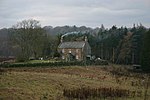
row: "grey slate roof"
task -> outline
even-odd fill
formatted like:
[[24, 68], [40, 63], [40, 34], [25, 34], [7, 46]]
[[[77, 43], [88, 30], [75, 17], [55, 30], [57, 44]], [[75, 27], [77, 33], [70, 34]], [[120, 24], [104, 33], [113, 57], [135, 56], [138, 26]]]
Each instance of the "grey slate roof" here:
[[75, 41], [73, 42], [64, 42], [59, 45], [58, 48], [83, 48], [85, 44], [85, 41]]

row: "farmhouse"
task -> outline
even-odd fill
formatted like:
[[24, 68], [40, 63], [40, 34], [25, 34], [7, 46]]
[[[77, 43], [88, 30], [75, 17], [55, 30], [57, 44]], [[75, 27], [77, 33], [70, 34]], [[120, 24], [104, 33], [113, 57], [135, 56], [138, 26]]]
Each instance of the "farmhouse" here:
[[61, 42], [58, 47], [58, 51], [60, 54], [62, 58], [63, 59], [67, 61], [75, 61], [73, 60], [81, 61], [86, 60], [88, 57], [90, 60], [91, 56], [91, 48], [88, 42], [88, 41], [86, 36], [84, 41], [75, 41], [67, 42], [63, 42], [63, 36], [61, 39]]

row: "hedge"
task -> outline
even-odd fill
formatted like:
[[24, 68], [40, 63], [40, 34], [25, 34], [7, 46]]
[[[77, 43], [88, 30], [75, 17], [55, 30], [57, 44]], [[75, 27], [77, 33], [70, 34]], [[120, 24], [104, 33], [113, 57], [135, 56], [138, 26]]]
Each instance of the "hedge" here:
[[67, 66], [75, 66], [73, 65], [81, 66], [96, 65], [106, 65], [109, 63], [104, 62], [86, 61], [88, 62], [80, 61], [76, 61], [68, 62], [63, 61], [59, 62], [47, 62], [33, 63], [8, 63], [0, 64], [0, 67], [6, 67], [4, 68], [11, 67], [43, 67], [44, 66], [48, 67], [52, 67]]
[[0, 64], [0, 67], [6, 67], [4, 68], [11, 67], [37, 67], [48, 66], [52, 67], [65, 66], [71, 66], [75, 65], [84, 66], [84, 63], [82, 62], [46, 62], [48, 63], [43, 62], [41, 63], [10, 63], [4, 64]]

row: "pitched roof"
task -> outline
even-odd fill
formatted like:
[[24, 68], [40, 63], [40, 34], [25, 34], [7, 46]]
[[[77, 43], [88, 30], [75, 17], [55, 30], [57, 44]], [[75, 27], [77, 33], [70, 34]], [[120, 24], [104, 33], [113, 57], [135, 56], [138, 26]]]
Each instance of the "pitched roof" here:
[[57, 47], [60, 48], [83, 48], [85, 44], [85, 41], [75, 41], [73, 42], [63, 42]]

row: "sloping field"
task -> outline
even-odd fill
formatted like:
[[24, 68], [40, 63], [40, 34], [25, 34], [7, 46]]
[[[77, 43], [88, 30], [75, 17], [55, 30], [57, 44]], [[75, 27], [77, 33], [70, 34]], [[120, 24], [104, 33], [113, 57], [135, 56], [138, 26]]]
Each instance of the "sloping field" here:
[[[68, 100], [77, 99], [76, 97], [72, 98], [73, 97], [69, 97], [75, 93], [75, 95], [78, 95], [78, 99], [98, 100], [112, 100], [113, 97], [114, 99], [115, 100], [144, 100], [145, 96], [145, 93], [147, 85], [147, 76], [142, 74], [132, 73], [127, 72], [123, 69], [116, 70], [119, 71], [125, 71], [121, 74], [115, 74], [114, 68], [110, 67], [111, 66], [99, 67], [85, 67], [73, 66], [73, 67], [41, 68], [5, 68], [1, 69], [0, 82], [0, 100]], [[120, 96], [116, 97], [110, 96], [109, 97], [108, 90], [112, 92], [112, 89], [114, 89], [113, 92], [119, 89], [121, 90], [119, 91], [128, 91], [128, 96]], [[105, 96], [96, 96], [93, 91], [93, 95], [92, 93], [93, 89], [103, 89]], [[89, 88], [90, 93], [91, 92], [90, 97], [85, 98], [81, 96], [84, 95], [84, 91], [88, 91]], [[150, 100], [150, 89], [148, 89], [146, 97], [147, 99], [145, 100]], [[71, 91], [73, 92], [69, 94], [69, 96], [64, 93], [64, 92], [68, 92], [66, 91]], [[79, 90], [81, 92], [76, 93], [75, 90]], [[78, 94], [83, 94], [79, 96]], [[107, 89], [107, 93], [105, 92]]]

